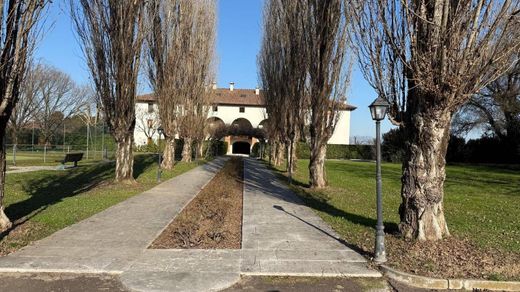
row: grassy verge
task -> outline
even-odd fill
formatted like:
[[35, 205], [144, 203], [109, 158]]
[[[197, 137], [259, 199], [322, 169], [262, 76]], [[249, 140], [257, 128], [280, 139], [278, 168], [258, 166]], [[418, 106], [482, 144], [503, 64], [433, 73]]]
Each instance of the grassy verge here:
[[[494, 280], [505, 279], [520, 279], [520, 225], [518, 206], [520, 206], [520, 174], [515, 168], [494, 166], [478, 166], [464, 165], [448, 166], [445, 187], [445, 210], [447, 220], [452, 237], [442, 241], [425, 243], [409, 241], [400, 238], [397, 233], [399, 218], [397, 211], [400, 201], [400, 186], [401, 166], [396, 164], [382, 164], [383, 180], [384, 214], [387, 237], [387, 251], [390, 265], [414, 273], [430, 276], [463, 277], [485, 278]], [[376, 219], [375, 200], [375, 164], [366, 162], [338, 161], [327, 161], [326, 166], [330, 186], [320, 191], [314, 191], [305, 187], [308, 181], [308, 160], [298, 161], [298, 169], [295, 175], [296, 189], [307, 205], [311, 207], [347, 241], [362, 249], [370, 256], [373, 248]]]
[[[123, 185], [113, 183], [115, 162], [97, 163], [80, 163], [80, 167], [63, 171], [41, 171], [22, 173], [7, 174], [5, 203], [7, 216], [14, 222], [15, 229], [0, 235], [0, 256], [12, 252], [34, 241], [45, 237], [60, 229], [73, 224], [152, 187], [157, 184], [156, 180], [157, 168], [155, 155], [135, 155], [134, 174], [138, 185]], [[162, 178], [166, 180], [191, 169], [204, 162], [195, 162], [191, 163], [180, 163], [171, 171], [163, 171]]]
[[[45, 163], [44, 160], [44, 155], [43, 151], [18, 151], [16, 154], [16, 167], [33, 166], [57, 166], [61, 163], [55, 161], [65, 158], [66, 152], [53, 150], [49, 150], [45, 156]], [[83, 152], [84, 154], [83, 160], [79, 163], [92, 163], [101, 161], [102, 153], [98, 151], [96, 152], [91, 151], [89, 154], [89, 159], [87, 159], [85, 151], [72, 151], [71, 149], [71, 153], [79, 152]], [[12, 151], [8, 151], [6, 154], [6, 160], [8, 169], [15, 166]], [[72, 163], [68, 163], [69, 165]]]

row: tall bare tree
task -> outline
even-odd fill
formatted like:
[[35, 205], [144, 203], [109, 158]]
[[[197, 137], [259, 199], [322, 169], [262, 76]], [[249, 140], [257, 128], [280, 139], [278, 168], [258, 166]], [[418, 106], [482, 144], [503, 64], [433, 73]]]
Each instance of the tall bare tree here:
[[15, 148], [18, 143], [18, 130], [25, 127], [32, 121], [34, 121], [34, 115], [37, 108], [37, 81], [33, 70], [32, 69], [32, 62], [29, 61], [27, 65], [27, 70], [21, 85], [19, 99], [11, 114], [9, 121], [9, 129], [11, 133], [11, 139]]
[[135, 104], [137, 80], [139, 71], [141, 52], [144, 36], [144, 10], [146, 1], [104, 0], [78, 0], [79, 4], [75, 4], [76, 1], [71, 1], [71, 8], [74, 24], [95, 86], [97, 97], [100, 102], [109, 129], [117, 144], [115, 181], [134, 181], [133, 174], [133, 134], [136, 120], [135, 115]]
[[286, 100], [282, 94], [281, 78], [280, 73], [283, 66], [283, 60], [280, 59], [283, 49], [282, 36], [278, 34], [277, 29], [285, 24], [283, 17], [283, 7], [282, 2], [275, 0], [265, 2], [264, 13], [264, 25], [261, 51], [258, 57], [260, 83], [263, 89], [263, 94], [266, 104], [266, 111], [269, 118], [267, 126], [268, 128], [270, 148], [270, 161], [276, 166], [281, 165], [283, 157], [282, 142], [284, 139], [285, 120], [284, 116], [287, 106], [280, 104]]
[[327, 143], [333, 134], [339, 118], [340, 108], [346, 100], [346, 90], [350, 82], [351, 64], [351, 57], [347, 39], [347, 30], [350, 19], [344, 13], [343, 0], [332, 0], [328, 1], [316, 0], [308, 0], [309, 12], [303, 20], [306, 34], [309, 65], [308, 72], [308, 89], [310, 113], [310, 123], [309, 127], [310, 137], [310, 157], [309, 172], [310, 186], [316, 188], [326, 187], [327, 183], [325, 169], [325, 163]]
[[501, 0], [448, 1], [444, 0], [361, 0], [345, 2], [350, 4], [355, 19], [354, 40], [359, 46], [360, 69], [379, 95], [391, 102], [390, 119], [404, 129], [406, 137], [406, 148], [403, 169], [400, 212], [400, 231], [405, 237], [423, 240], [435, 240], [449, 235], [444, 213], [443, 201], [445, 173], [445, 162], [451, 122], [453, 113], [474, 94], [501, 75], [511, 66], [511, 55], [518, 48], [520, 41], [517, 34], [519, 1]]
[[154, 0], [149, 7], [148, 17], [152, 31], [147, 39], [148, 48], [147, 53], [149, 61], [148, 72], [149, 79], [158, 101], [161, 124], [165, 131], [166, 145], [164, 152], [163, 167], [170, 169], [174, 166], [174, 157], [175, 135], [178, 134], [184, 141], [182, 156], [183, 161], [192, 161], [192, 144], [198, 140], [201, 141], [204, 137], [205, 122], [207, 117], [207, 109], [210, 91], [207, 85], [213, 78], [212, 66], [214, 58], [214, 52], [216, 32], [216, 4], [214, 0], [168, 0], [164, 1]]
[[280, 156], [276, 154], [280, 147], [279, 140], [287, 145], [287, 168], [290, 180], [295, 167], [295, 145], [299, 138], [299, 132], [303, 127], [307, 104], [306, 93], [306, 85], [308, 68], [305, 33], [303, 23], [300, 19], [305, 19], [309, 10], [307, 5], [302, 1], [273, 0], [266, 2], [264, 13], [264, 32], [261, 51], [258, 60], [260, 70], [259, 74], [266, 102], [266, 107], [269, 118], [270, 135], [273, 142], [271, 147], [274, 149], [275, 165], [280, 163]]
[[6, 128], [12, 112], [16, 105], [20, 94], [20, 87], [26, 70], [26, 66], [37, 38], [38, 24], [47, 1], [41, 0], [37, 1], [9, 0], [11, 1], [0, 0], [0, 47], [0, 140], [2, 141], [0, 149], [0, 231], [4, 231], [12, 226], [12, 224], [4, 212], [4, 207], [3, 200], [4, 196], [5, 174], [6, 165], [5, 156], [5, 144], [3, 143], [6, 133]]

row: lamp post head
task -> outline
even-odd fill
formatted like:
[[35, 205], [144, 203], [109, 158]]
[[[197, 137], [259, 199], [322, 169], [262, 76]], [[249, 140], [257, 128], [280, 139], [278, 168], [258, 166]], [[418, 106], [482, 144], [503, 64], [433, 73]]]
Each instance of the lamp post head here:
[[390, 106], [390, 105], [386, 100], [381, 97], [379, 97], [375, 100], [369, 106], [369, 108], [371, 113], [372, 119], [376, 121], [380, 121], [384, 119], [386, 115], [387, 110]]

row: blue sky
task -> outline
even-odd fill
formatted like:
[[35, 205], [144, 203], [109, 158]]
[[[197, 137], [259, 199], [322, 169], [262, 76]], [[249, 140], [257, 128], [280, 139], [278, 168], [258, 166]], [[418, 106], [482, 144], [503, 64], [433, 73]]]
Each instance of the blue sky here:
[[[236, 88], [255, 88], [258, 83], [257, 65], [256, 61], [261, 39], [263, 0], [219, 0], [218, 10], [217, 61], [218, 66], [217, 79], [219, 87], [227, 87], [229, 82], [235, 82]], [[54, 2], [49, 8], [47, 26], [48, 28], [36, 52], [36, 58], [54, 66], [69, 74], [76, 82], [85, 84], [89, 82], [89, 74], [80, 48], [74, 35], [68, 9], [66, 5], [67, 1], [52, 1]], [[351, 136], [375, 136], [375, 127], [368, 110], [368, 105], [376, 98], [376, 94], [358, 71], [354, 70], [352, 78], [352, 83], [349, 93], [349, 103], [358, 107], [351, 115]], [[382, 126], [382, 131], [385, 132], [392, 127], [389, 122], [385, 121]], [[148, 91], [148, 86], [143, 81], [138, 91], [143, 92]]]

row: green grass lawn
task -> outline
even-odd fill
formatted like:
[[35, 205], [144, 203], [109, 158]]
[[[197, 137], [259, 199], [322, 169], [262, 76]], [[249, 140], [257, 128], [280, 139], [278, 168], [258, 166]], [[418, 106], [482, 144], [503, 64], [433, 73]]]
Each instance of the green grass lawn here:
[[[490, 250], [498, 250], [510, 253], [520, 254], [520, 169], [516, 167], [456, 165], [447, 167], [447, 176], [445, 184], [445, 211], [449, 229], [454, 237], [470, 241], [477, 247]], [[313, 191], [304, 187], [295, 188], [304, 199], [305, 203], [310, 206], [344, 238], [349, 242], [365, 250], [373, 248], [376, 220], [375, 163], [346, 161], [326, 161], [326, 168], [330, 186], [320, 191]], [[398, 209], [400, 203], [401, 173], [401, 164], [384, 163], [382, 167], [385, 230], [389, 233], [395, 233], [399, 222]], [[295, 178], [296, 184], [302, 186], [308, 184], [308, 160], [299, 160]]]
[[[6, 154], [6, 160], [8, 169], [14, 165], [16, 160], [16, 166], [50, 166], [59, 165], [59, 162], [55, 162], [64, 158], [67, 152], [60, 151], [50, 150], [46, 153], [44, 161], [44, 154], [41, 150], [39, 151], [17, 151], [15, 160], [12, 151], [8, 151]], [[78, 152], [83, 152], [84, 156], [82, 162], [96, 162], [101, 161], [102, 155], [101, 151], [91, 151], [89, 154], [89, 159], [86, 159], [86, 155], [85, 151], [71, 151], [71, 153]]]
[[[113, 184], [115, 162], [90, 163], [80, 162], [78, 168], [70, 169], [63, 171], [40, 171], [24, 173], [7, 174], [5, 203], [7, 216], [18, 226], [8, 234], [0, 235], [0, 254], [5, 254], [26, 245], [32, 241], [40, 239], [49, 235], [56, 231], [86, 218], [128, 198], [149, 189], [157, 184], [156, 180], [157, 170], [156, 155], [135, 155], [134, 174], [137, 181], [136, 185]], [[191, 169], [204, 162], [183, 163], [179, 162], [172, 171], [163, 171], [162, 178], [166, 180]]]

